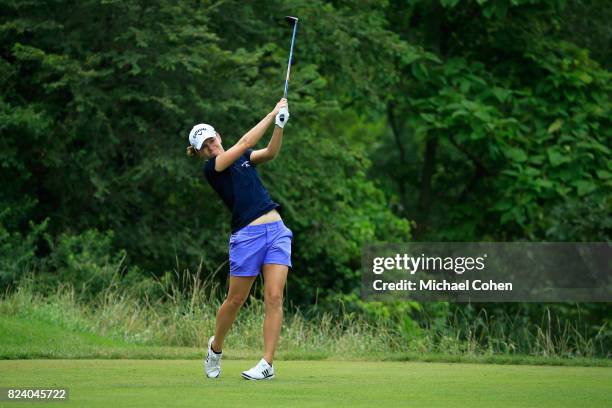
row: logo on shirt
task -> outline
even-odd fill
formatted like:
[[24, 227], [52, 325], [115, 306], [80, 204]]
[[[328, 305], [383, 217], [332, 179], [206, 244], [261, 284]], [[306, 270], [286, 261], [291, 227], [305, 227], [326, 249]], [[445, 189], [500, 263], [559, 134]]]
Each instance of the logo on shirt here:
[[248, 161], [246, 161], [242, 163], [241, 166], [244, 167], [250, 167], [250, 162]]

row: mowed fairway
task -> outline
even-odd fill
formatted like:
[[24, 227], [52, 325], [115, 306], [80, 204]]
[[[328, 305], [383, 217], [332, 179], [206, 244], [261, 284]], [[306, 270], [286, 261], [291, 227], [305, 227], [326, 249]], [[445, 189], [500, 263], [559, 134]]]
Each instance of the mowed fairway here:
[[[240, 372], [252, 365], [254, 361], [224, 360], [222, 378], [211, 380], [203, 378], [200, 360], [6, 360], [0, 362], [0, 387], [68, 387], [70, 394], [69, 402], [44, 404], [45, 406], [80, 407], [221, 407], [229, 406], [266, 407], [274, 406], [297, 407], [377, 406], [452, 407], [612, 407], [612, 368], [423, 363], [411, 362], [282, 361], [276, 362], [277, 378], [266, 382], [251, 382], [240, 379]], [[5, 403], [1, 406], [13, 407], [40, 406], [40, 403]]]

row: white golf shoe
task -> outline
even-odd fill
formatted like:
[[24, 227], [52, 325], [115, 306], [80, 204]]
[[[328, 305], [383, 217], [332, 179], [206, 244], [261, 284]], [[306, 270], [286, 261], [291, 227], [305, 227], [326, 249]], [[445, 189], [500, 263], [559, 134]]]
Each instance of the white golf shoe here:
[[204, 361], [204, 369], [205, 373], [208, 378], [218, 378], [221, 373], [221, 363], [222, 353], [215, 353], [212, 349], [211, 345], [214, 340], [214, 335], [208, 340], [208, 346], [207, 355]]
[[275, 377], [274, 369], [272, 365], [268, 364], [268, 363], [263, 357], [257, 365], [250, 369], [241, 373], [242, 377], [248, 380], [269, 380]]

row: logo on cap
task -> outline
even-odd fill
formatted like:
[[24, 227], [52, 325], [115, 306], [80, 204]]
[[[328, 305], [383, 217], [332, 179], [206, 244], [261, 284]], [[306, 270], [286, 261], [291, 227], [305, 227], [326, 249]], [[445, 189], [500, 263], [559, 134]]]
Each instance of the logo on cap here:
[[216, 133], [213, 127], [209, 125], [205, 124], [198, 124], [193, 127], [190, 133], [189, 138], [190, 143], [195, 149], [200, 150], [203, 143], [206, 139], [215, 137]]

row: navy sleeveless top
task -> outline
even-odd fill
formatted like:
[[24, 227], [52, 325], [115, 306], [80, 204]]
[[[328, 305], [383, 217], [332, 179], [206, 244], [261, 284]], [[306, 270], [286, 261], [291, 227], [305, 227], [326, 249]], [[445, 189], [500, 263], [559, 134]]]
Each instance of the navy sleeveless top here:
[[272, 200], [269, 194], [263, 185], [254, 165], [249, 161], [253, 149], [249, 149], [226, 169], [220, 172], [215, 170], [216, 157], [207, 160], [203, 169], [206, 180], [217, 193], [232, 213], [231, 229], [233, 234], [260, 216], [280, 206]]

